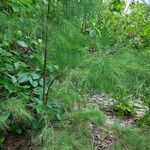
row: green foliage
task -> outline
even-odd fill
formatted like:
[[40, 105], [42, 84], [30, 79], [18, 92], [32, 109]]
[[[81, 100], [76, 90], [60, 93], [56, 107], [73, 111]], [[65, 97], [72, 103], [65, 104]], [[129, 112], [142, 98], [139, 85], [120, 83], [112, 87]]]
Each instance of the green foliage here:
[[118, 115], [123, 115], [121, 116], [128, 115], [134, 115], [135, 114], [134, 99], [132, 96], [129, 96], [124, 94], [124, 95], [120, 97], [122, 99], [117, 99], [117, 98], [116, 96], [117, 104], [115, 104], [114, 109], [116, 112], [117, 110]]
[[7, 119], [8, 119], [10, 114], [5, 112], [3, 112], [1, 113], [0, 122], [0, 129], [3, 129], [3, 131], [6, 127], [7, 129]]
[[140, 129], [124, 128], [117, 128], [119, 127], [115, 128], [115, 132], [117, 136], [117, 143], [115, 144], [113, 149], [115, 150], [119, 150], [123, 149], [123, 150], [127, 149], [132, 150], [141, 150], [141, 149], [145, 150], [149, 149], [149, 141], [147, 144], [147, 142], [149, 139], [150, 138], [149, 133], [147, 128]]
[[[90, 109], [84, 108], [84, 104], [88, 102], [86, 99], [89, 93], [100, 92], [104, 92], [113, 96], [117, 101], [115, 108], [121, 115], [134, 114], [133, 99], [140, 98], [150, 107], [150, 86], [150, 63], [149, 59], [150, 55], [149, 49], [150, 47], [149, 42], [150, 34], [149, 7], [139, 4], [135, 4], [131, 7], [133, 13], [124, 15], [122, 13], [125, 3], [121, 0], [106, 1], [98, 0], [50, 0], [50, 14], [46, 14], [47, 0], [5, 0], [0, 3], [0, 30], [0, 92], [0, 129], [5, 130], [10, 130], [17, 133], [22, 133], [24, 129], [26, 132], [29, 126], [33, 130], [40, 132], [36, 142], [39, 144], [39, 149], [57, 149], [72, 150], [76, 149], [89, 150], [93, 149], [86, 126], [89, 123], [101, 125], [105, 122], [105, 114], [97, 109]], [[137, 149], [142, 148], [143, 144], [148, 138], [140, 135], [140, 133], [132, 130], [119, 130], [117, 135], [123, 138], [123, 145], [120, 141], [114, 148], [118, 149], [124, 145], [129, 149]], [[48, 99], [47, 106], [47, 110], [44, 109], [42, 100], [43, 76], [46, 76], [46, 95]], [[43, 70], [43, 52], [46, 42], [46, 33], [48, 33], [47, 54], [47, 67], [44, 75]], [[149, 115], [146, 114], [141, 121], [144, 125], [149, 121]], [[46, 16], [48, 16], [48, 28], [45, 29]], [[58, 126], [58, 130], [53, 126]]]
[[84, 109], [80, 110], [70, 113], [69, 112], [66, 116], [67, 119], [71, 120], [74, 125], [77, 124], [81, 124], [89, 122], [94, 123], [103, 124], [105, 121], [105, 114], [102, 112], [98, 110], [94, 109]]
[[139, 123], [142, 125], [149, 125], [150, 121], [150, 112], [146, 112], [144, 116], [140, 119]]
[[61, 120], [63, 115], [65, 111], [63, 107], [61, 107], [61, 105], [56, 101], [52, 101], [48, 102], [48, 106], [46, 107], [48, 107], [46, 113], [45, 110], [43, 108], [43, 102], [40, 100], [36, 98], [33, 98], [32, 101], [33, 101], [32, 106], [33, 110], [34, 108], [36, 112], [41, 118], [44, 114], [45, 116], [45, 112], [49, 117], [49, 119], [53, 121], [56, 120]]
[[[92, 149], [92, 145], [90, 139], [87, 139], [87, 136], [85, 135], [81, 137], [78, 136], [77, 133], [70, 132], [67, 130], [59, 131], [55, 131], [51, 128], [47, 128], [45, 127], [40, 133], [38, 137], [37, 137], [35, 141], [37, 142], [38, 146], [37, 148], [40, 149], [45, 150], [51, 148], [53, 150], [57, 149], [68, 150], [72, 150], [76, 149], [78, 150], [82, 149], [84, 150], [88, 149]], [[79, 136], [81, 134], [80, 132]]]
[[3, 144], [5, 140], [5, 137], [1, 135], [0, 136], [0, 148], [3, 149], [3, 147], [4, 149]]
[[4, 111], [12, 113], [13, 116], [17, 119], [18, 117], [22, 119], [32, 119], [31, 115], [29, 114], [31, 113], [28, 113], [23, 102], [19, 99], [12, 98], [14, 99], [5, 100], [5, 101], [1, 103], [1, 110]]

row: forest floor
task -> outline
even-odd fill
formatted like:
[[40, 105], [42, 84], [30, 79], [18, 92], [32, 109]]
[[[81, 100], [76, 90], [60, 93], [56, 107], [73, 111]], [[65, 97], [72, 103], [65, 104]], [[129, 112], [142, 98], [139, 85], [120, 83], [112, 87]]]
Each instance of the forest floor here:
[[[140, 117], [142, 117], [148, 108], [144, 105], [142, 103], [140, 100], [137, 100], [134, 104], [136, 107], [136, 114], [133, 116], [128, 116], [120, 118], [117, 117], [116, 113], [113, 108], [113, 107], [116, 102], [117, 101], [104, 94], [96, 94], [89, 97], [89, 102], [87, 102], [86, 107], [89, 108], [93, 108], [98, 109], [102, 111], [106, 114], [106, 121], [104, 126], [97, 126], [92, 124], [88, 124], [89, 129], [91, 133], [91, 136], [93, 140], [93, 147], [95, 147], [95, 150], [111, 150], [112, 146], [116, 139], [116, 137], [114, 133], [112, 132], [111, 127], [116, 123], [121, 127], [125, 127], [136, 124]], [[35, 150], [30, 137], [26, 134], [16, 134], [7, 132], [5, 136], [6, 137], [4, 145], [5, 150]]]
[[123, 117], [118, 117], [116, 111], [114, 111], [114, 105], [118, 102], [105, 94], [97, 94], [89, 97], [89, 102], [86, 107], [94, 108], [98, 109], [102, 111], [106, 114], [106, 121], [104, 126], [103, 127], [90, 124], [91, 134], [92, 136], [95, 149], [96, 150], [111, 150], [112, 148], [113, 143], [115, 142], [116, 138], [115, 134], [113, 133], [111, 129], [114, 124], [116, 124], [123, 128], [124, 127], [130, 127], [131, 125], [135, 125], [142, 116], [144, 116], [145, 113], [148, 109], [148, 107], [143, 104], [140, 100], [137, 100], [134, 102], [135, 112], [136, 110], [135, 115], [130, 115]]
[[4, 145], [5, 145], [4, 148], [4, 150], [35, 150], [33, 145], [31, 141], [31, 138], [26, 134], [25, 133], [21, 134], [17, 134], [9, 132], [4, 136], [6, 137]]

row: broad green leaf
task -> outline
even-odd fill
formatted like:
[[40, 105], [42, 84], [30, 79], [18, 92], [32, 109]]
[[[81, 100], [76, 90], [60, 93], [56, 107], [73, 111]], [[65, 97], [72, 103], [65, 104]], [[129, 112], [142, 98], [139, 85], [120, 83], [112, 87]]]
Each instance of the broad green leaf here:
[[17, 35], [21, 37], [22, 36], [22, 32], [19, 30], [15, 33], [17, 33]]
[[42, 87], [43, 85], [43, 79], [42, 77], [39, 81], [39, 83]]
[[13, 72], [14, 71], [14, 67], [10, 64], [7, 63], [5, 66], [5, 67], [8, 71]]
[[34, 80], [41, 78], [40, 77], [40, 75], [35, 72], [32, 72], [31, 75]]
[[31, 75], [28, 79], [31, 84], [33, 83], [33, 78], [32, 80]]
[[38, 85], [38, 81], [34, 81], [30, 76], [29, 79], [28, 77], [29, 81], [33, 87], [37, 87]]
[[17, 78], [15, 76], [11, 76], [12, 82], [15, 83], [17, 82]]
[[26, 81], [30, 80], [28, 78], [28, 74], [26, 73], [19, 73], [17, 74], [18, 78], [18, 83], [28, 82]]
[[41, 95], [42, 94], [42, 90], [44, 90], [40, 87], [38, 87], [34, 89], [35, 94]]
[[42, 39], [38, 39], [38, 43], [42, 43]]
[[17, 62], [15, 63], [14, 64], [15, 68], [18, 70], [20, 65], [20, 64], [21, 63]]
[[9, 85], [5, 85], [5, 87], [9, 92], [10, 93], [17, 92], [18, 91], [18, 87], [17, 86], [12, 84], [7, 84]]
[[44, 4], [46, 4], [47, 6], [48, 2], [47, 0], [43, 0]]
[[15, 4], [11, 4], [12, 8], [14, 12], [19, 12], [20, 10], [19, 6]]
[[44, 113], [43, 106], [43, 104], [38, 104], [36, 107], [36, 109], [37, 113], [41, 114]]
[[17, 92], [18, 90], [18, 86], [14, 84], [7, 78], [6, 79], [0, 80], [0, 84], [4, 86], [2, 87], [5, 87], [9, 92], [10, 93]]
[[20, 63], [20, 67], [24, 68], [28, 67], [27, 66], [25, 63], [21, 62]]
[[24, 41], [17, 41], [17, 44], [25, 48], [29, 47], [28, 46]]
[[33, 81], [32, 85], [34, 86], [32, 87], [37, 87], [38, 86], [38, 82], [37, 81]]

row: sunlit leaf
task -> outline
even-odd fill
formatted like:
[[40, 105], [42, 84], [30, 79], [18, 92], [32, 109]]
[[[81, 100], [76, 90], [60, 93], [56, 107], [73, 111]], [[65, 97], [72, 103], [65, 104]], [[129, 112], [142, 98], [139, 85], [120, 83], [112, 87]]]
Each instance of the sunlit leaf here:
[[17, 82], [17, 78], [15, 76], [11, 76], [12, 82], [15, 83]]
[[25, 48], [29, 47], [28, 46], [24, 41], [17, 41], [17, 44]]

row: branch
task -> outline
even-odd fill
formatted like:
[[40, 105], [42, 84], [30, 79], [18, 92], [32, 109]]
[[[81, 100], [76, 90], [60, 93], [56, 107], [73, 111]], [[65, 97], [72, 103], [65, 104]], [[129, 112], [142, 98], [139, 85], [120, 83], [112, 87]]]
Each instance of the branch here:
[[58, 76], [57, 76], [49, 83], [48, 88], [46, 93], [45, 106], [47, 107], [48, 100], [49, 94], [50, 89], [55, 80], [56, 80], [60, 77], [62, 76], [60, 75]]
[[50, 0], [48, 0], [48, 4], [46, 18], [45, 24], [46, 22], [45, 29], [45, 42], [44, 53], [44, 57], [43, 72], [43, 104], [46, 109], [46, 74], [47, 64], [47, 60], [48, 46], [48, 22], [50, 10]]

